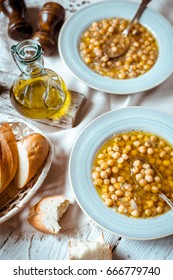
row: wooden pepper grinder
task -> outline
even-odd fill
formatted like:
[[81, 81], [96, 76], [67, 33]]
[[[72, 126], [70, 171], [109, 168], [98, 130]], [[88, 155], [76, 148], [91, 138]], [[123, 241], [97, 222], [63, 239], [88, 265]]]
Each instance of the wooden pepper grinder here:
[[8, 36], [15, 40], [20, 41], [30, 38], [31, 38], [33, 30], [32, 26], [27, 22], [25, 18], [26, 6], [24, 0], [1, 0], [0, 3], [1, 9], [5, 15], [9, 18], [10, 21], [8, 27]]
[[65, 19], [65, 10], [60, 4], [53, 2], [47, 2], [42, 8], [40, 11], [38, 21], [39, 19], [39, 28], [32, 38], [38, 40], [41, 45], [43, 50], [44, 50], [44, 54], [48, 56], [53, 54], [57, 49], [57, 38], [58, 32], [60, 29]]

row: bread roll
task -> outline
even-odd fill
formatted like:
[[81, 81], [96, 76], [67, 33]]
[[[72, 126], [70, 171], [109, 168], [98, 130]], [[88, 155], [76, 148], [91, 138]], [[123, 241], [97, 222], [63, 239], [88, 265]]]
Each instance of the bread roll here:
[[8, 123], [4, 123], [4, 124], [0, 126], [0, 193], [8, 186], [14, 177], [16, 173], [18, 165], [18, 157], [17, 146], [15, 136], [9, 124]]
[[42, 135], [38, 133], [34, 133], [24, 138], [20, 141], [17, 142], [17, 146], [19, 159], [19, 163], [18, 168], [13, 181], [15, 186], [19, 189], [23, 188], [35, 175], [44, 163], [48, 155], [49, 149], [49, 144], [46, 138]]
[[103, 239], [103, 237], [101, 241], [99, 240], [95, 242], [92, 242], [84, 240], [79, 240], [72, 238], [71, 238], [68, 243], [69, 259], [72, 260], [112, 260], [112, 253], [111, 246], [105, 244]]
[[28, 222], [35, 228], [40, 231], [44, 233], [53, 234], [57, 234], [61, 228], [58, 222], [66, 211], [70, 203], [64, 196], [57, 195], [55, 196], [46, 197], [42, 199], [34, 206], [30, 209], [29, 217], [28, 218]]

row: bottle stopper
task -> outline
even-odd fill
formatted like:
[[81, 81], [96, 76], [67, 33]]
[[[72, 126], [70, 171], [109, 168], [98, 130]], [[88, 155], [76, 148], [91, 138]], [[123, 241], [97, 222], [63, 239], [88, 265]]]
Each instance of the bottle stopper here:
[[58, 33], [65, 19], [65, 10], [60, 4], [53, 2], [47, 2], [42, 8], [40, 11], [38, 19], [38, 29], [32, 38], [38, 40], [41, 45], [44, 52], [44, 54], [48, 56], [53, 54], [57, 49], [57, 41]]
[[30, 23], [26, 21], [25, 17], [26, 7], [24, 0], [1, 0], [0, 5], [2, 12], [9, 18], [8, 33], [9, 37], [15, 40], [20, 41], [30, 38], [32, 38], [31, 37], [33, 30], [33, 29]]

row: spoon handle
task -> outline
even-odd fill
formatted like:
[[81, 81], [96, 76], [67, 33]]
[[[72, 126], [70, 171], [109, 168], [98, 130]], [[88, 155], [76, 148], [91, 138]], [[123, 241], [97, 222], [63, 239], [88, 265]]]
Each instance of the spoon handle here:
[[127, 28], [128, 29], [124, 29], [126, 30], [126, 34], [128, 34], [129, 30], [130, 30], [131, 26], [135, 20], [135, 19], [139, 19], [139, 18], [144, 10], [148, 4], [148, 3], [152, 1], [150, 0], [142, 0], [142, 1], [136, 13], [133, 18], [130, 22]]
[[158, 197], [160, 197], [166, 201], [166, 202], [172, 209], [173, 211], [173, 204], [171, 200], [170, 202], [170, 198], [169, 200], [167, 196], [166, 196], [162, 193], [158, 195], [160, 196]]

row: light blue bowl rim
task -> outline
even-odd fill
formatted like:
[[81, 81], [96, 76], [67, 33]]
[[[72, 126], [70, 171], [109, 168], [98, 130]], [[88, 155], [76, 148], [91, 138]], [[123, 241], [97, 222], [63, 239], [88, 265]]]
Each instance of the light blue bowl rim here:
[[137, 3], [126, 1], [102, 1], [87, 6], [81, 9], [73, 15], [66, 21], [61, 30], [59, 35], [58, 44], [59, 53], [62, 60], [75, 76], [90, 87], [95, 89], [114, 94], [131, 94], [147, 90], [157, 86], [166, 80], [173, 72], [173, 54], [172, 50], [173, 42], [173, 28], [168, 20], [151, 8], [147, 7], [140, 18], [140, 22], [150, 30], [157, 39], [159, 47], [159, 56], [157, 61], [153, 67], [147, 73], [136, 78], [124, 80], [117, 80], [101, 76], [95, 73], [85, 65], [80, 56], [78, 49], [79, 40], [82, 33], [93, 21], [109, 17], [115, 17], [132, 18], [139, 4]]
[[149, 108], [132, 106], [108, 112], [98, 117], [86, 126], [77, 139], [72, 149], [69, 162], [69, 178], [75, 196], [78, 203], [84, 212], [96, 223], [101, 227], [113, 233], [127, 238], [144, 240], [145, 239], [155, 239], [170, 235], [173, 233], [173, 225], [172, 221], [173, 217], [173, 211], [169, 211], [165, 214], [157, 217], [145, 219], [130, 218], [115, 212], [111, 209], [105, 206], [96, 191], [92, 183], [91, 174], [91, 168], [94, 156], [99, 147], [108, 139], [115, 134], [134, 129], [148, 131], [163, 137], [173, 145], [173, 117], [162, 112]]

